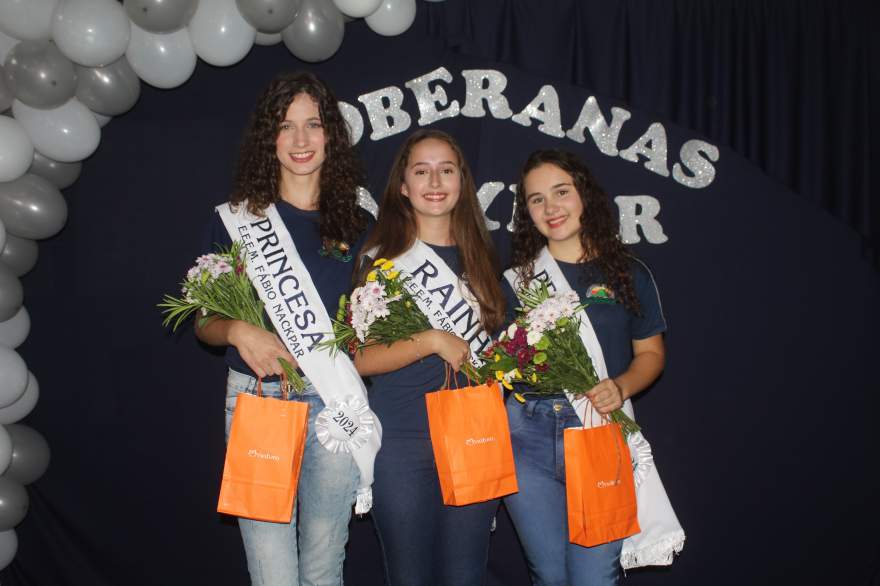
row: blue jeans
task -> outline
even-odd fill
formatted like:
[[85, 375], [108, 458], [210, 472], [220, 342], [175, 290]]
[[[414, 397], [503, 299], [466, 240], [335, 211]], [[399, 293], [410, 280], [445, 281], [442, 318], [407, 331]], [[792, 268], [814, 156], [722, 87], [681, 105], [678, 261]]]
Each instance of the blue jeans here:
[[383, 551], [387, 584], [391, 586], [481, 586], [485, 583], [491, 523], [498, 506], [498, 500], [458, 507], [444, 505], [430, 439], [422, 438], [390, 438], [386, 436], [375, 461], [374, 502], [372, 514]]
[[619, 564], [622, 540], [591, 547], [585, 547], [569, 542], [568, 535], [563, 438], [564, 428], [582, 425], [567, 398], [531, 398], [523, 405], [511, 396], [506, 402], [519, 487], [519, 492], [504, 498], [504, 502], [513, 522], [525, 552], [532, 581], [535, 586], [606, 586], [618, 584]]
[[[239, 521], [252, 586], [339, 586], [344, 582], [342, 569], [352, 507], [355, 500], [359, 473], [352, 456], [346, 453], [333, 454], [318, 443], [314, 429], [315, 417], [325, 406], [313, 385], [307, 382], [303, 395], [291, 394], [290, 400], [307, 402], [309, 407], [307, 436], [293, 517], [289, 524], [266, 522], [243, 518]], [[244, 392], [255, 394], [256, 381], [253, 377], [230, 370], [227, 383], [226, 410], [226, 433], [227, 441], [238, 394]], [[281, 398], [279, 382], [262, 384], [263, 396]]]

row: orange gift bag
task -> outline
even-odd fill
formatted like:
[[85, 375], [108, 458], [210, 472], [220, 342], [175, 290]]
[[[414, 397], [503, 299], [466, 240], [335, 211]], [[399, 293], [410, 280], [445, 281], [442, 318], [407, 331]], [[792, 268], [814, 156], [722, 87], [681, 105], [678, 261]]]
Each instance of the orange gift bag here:
[[301, 402], [261, 397], [261, 383], [256, 395], [242, 393], [238, 394], [229, 437], [217, 512], [264, 521], [290, 523], [306, 438], [308, 419], [308, 404]]
[[489, 500], [513, 493], [518, 491], [513, 455], [507, 416], [498, 386], [494, 382], [488, 385], [472, 386], [454, 390], [447, 389], [425, 394], [431, 439], [442, 492], [444, 504], [460, 506]]
[[602, 426], [587, 428], [567, 428], [564, 432], [564, 443], [568, 525], [570, 542], [589, 547], [628, 537], [641, 531], [638, 522], [634, 481], [629, 450], [619, 425], [614, 422]]

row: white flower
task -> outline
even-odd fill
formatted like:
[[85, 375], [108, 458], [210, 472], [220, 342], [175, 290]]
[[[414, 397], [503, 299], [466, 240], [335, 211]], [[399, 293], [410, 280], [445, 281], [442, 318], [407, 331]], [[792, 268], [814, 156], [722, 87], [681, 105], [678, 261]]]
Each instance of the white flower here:
[[[559, 294], [555, 294], [546, 299], [528, 312], [526, 318], [529, 325], [529, 333], [540, 334], [547, 330], [555, 327], [557, 322], [560, 318], [573, 316], [579, 301], [577, 293], [572, 291]], [[529, 341], [530, 346], [533, 343]]]
[[528, 331], [527, 336], [527, 342], [529, 346], [533, 346], [537, 344], [541, 339], [543, 337], [541, 332], [532, 331]]
[[516, 323], [512, 323], [508, 328], [506, 333], [507, 333], [508, 338], [512, 339], [515, 335], [517, 330], [517, 325]]

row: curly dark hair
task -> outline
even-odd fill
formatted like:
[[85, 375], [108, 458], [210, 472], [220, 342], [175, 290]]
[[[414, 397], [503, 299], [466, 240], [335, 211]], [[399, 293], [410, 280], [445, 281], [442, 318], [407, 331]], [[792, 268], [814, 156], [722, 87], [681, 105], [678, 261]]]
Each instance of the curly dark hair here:
[[320, 234], [326, 245], [332, 247], [340, 243], [352, 244], [366, 228], [366, 218], [357, 205], [357, 190], [364, 177], [361, 165], [350, 139], [348, 126], [340, 111], [336, 97], [326, 84], [310, 72], [280, 73], [270, 83], [258, 100], [240, 149], [237, 169], [230, 203], [237, 204], [247, 201], [249, 212], [261, 216], [267, 206], [280, 200], [279, 186], [281, 165], [276, 155], [276, 141], [288, 108], [296, 96], [307, 93], [317, 103], [325, 136], [325, 159], [320, 169], [320, 194], [319, 198]]
[[504, 318], [504, 300], [499, 281], [499, 264], [492, 240], [488, 232], [476, 194], [476, 189], [472, 173], [460, 147], [452, 136], [438, 129], [420, 129], [408, 136], [395, 156], [380, 206], [376, 225], [363, 247], [363, 252], [377, 247], [377, 256], [392, 259], [407, 251], [417, 239], [417, 223], [410, 200], [402, 195], [401, 188], [405, 181], [405, 173], [413, 146], [429, 138], [447, 143], [456, 156], [461, 175], [461, 190], [458, 202], [452, 212], [451, 221], [451, 236], [457, 247], [469, 287], [480, 305], [482, 325], [491, 332], [501, 326]]
[[539, 250], [547, 244], [547, 240], [536, 228], [529, 215], [526, 199], [525, 179], [529, 172], [545, 164], [554, 165], [572, 177], [574, 187], [580, 196], [583, 206], [580, 222], [580, 241], [584, 252], [580, 261], [593, 260], [607, 280], [608, 284], [627, 309], [636, 314], [640, 313], [640, 304], [634, 288], [630, 262], [633, 257], [619, 238], [619, 224], [612, 212], [608, 197], [584, 163], [573, 153], [552, 149], [534, 151], [523, 166], [517, 187], [511, 264], [528, 283], [534, 276], [534, 263]]

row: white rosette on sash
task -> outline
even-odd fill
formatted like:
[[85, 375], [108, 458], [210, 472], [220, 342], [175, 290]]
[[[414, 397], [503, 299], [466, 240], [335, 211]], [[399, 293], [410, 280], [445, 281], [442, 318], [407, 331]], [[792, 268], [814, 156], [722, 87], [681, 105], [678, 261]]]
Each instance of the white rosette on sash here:
[[317, 416], [315, 422], [315, 432], [319, 443], [332, 453], [343, 452], [349, 453], [364, 446], [368, 438], [373, 432], [375, 424], [374, 415], [365, 401], [355, 396], [350, 396], [343, 399], [337, 399], [323, 409]]
[[368, 512], [372, 505], [373, 462], [381, 443], [381, 424], [368, 405], [366, 391], [361, 378], [347, 355], [319, 350], [316, 345], [332, 331], [332, 322], [308, 271], [298, 253], [292, 237], [273, 204], [264, 209], [265, 217], [257, 217], [247, 212], [247, 203], [243, 202], [234, 209], [228, 203], [216, 207], [232, 240], [241, 242], [243, 251], [247, 256], [247, 272], [280, 338], [318, 392], [326, 407], [316, 417], [315, 430], [321, 444], [332, 453], [351, 453], [359, 469], [360, 481], [354, 512], [361, 514]]
[[[685, 534], [673, 510], [658, 473], [648, 441], [638, 432], [628, 436], [627, 440], [632, 458], [640, 532], [624, 540], [620, 560], [621, 566], [625, 569], [656, 565], [671, 565], [675, 555], [684, 548]], [[555, 260], [545, 246], [536, 259], [534, 269], [535, 278], [547, 283], [551, 291], [565, 292], [573, 290]], [[580, 337], [591, 358], [599, 381], [609, 377], [601, 346], [588, 316], [582, 309], [578, 314], [580, 321]], [[587, 415], [588, 401], [585, 397], [576, 398], [570, 393], [565, 393], [582, 422]], [[515, 291], [523, 286], [513, 269], [505, 271], [505, 276]], [[635, 420], [632, 404], [628, 398], [622, 408], [629, 417]], [[591, 417], [593, 425], [602, 425], [601, 416], [593, 409]]]

